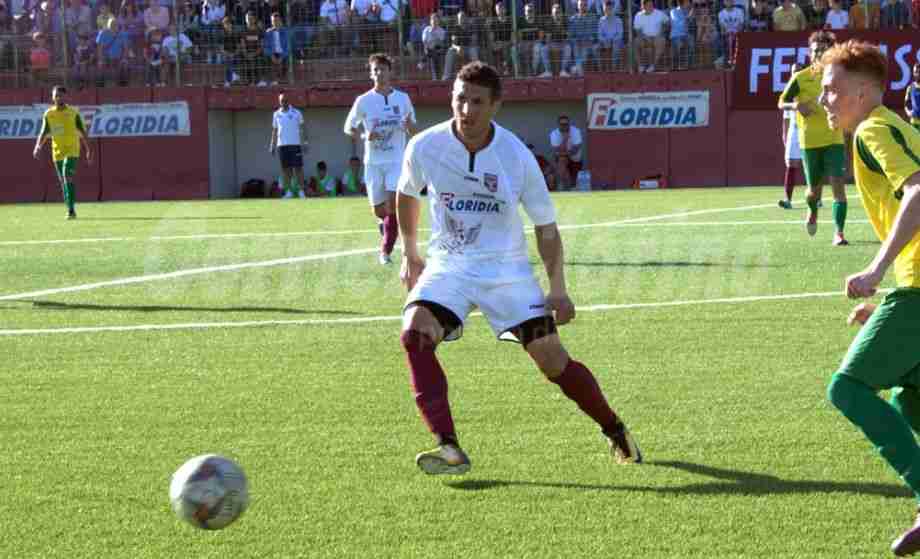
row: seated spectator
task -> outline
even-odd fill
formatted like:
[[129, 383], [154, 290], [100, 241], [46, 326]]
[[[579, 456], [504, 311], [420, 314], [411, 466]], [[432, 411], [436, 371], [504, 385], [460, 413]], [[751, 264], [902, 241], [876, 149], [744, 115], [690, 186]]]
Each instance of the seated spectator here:
[[830, 0], [830, 4], [831, 8], [826, 16], [825, 27], [831, 30], [843, 30], [848, 28], [849, 18], [848, 13], [841, 8], [840, 0]]
[[878, 4], [874, 3], [866, 3], [865, 1], [854, 0], [849, 11], [849, 28], [855, 30], [878, 30], [880, 27], [880, 9]]
[[512, 58], [512, 42], [513, 28], [511, 19], [506, 14], [506, 10], [503, 2], [499, 1], [494, 4], [495, 16], [488, 21], [487, 26], [489, 47], [494, 67], [504, 75], [511, 75], [514, 65]]
[[598, 24], [597, 16], [593, 13], [589, 13], [587, 0], [577, 0], [577, 12], [569, 19], [569, 35], [575, 55], [575, 65], [572, 69], [572, 74], [576, 76], [584, 76], [584, 69], [589, 55], [594, 63], [597, 63], [598, 42], [597, 44]]
[[361, 169], [361, 159], [356, 156], [352, 156], [349, 161], [348, 167], [344, 173], [340, 181], [344, 195], [366, 195], [366, 186], [363, 180], [363, 173]]
[[[406, 42], [405, 47], [410, 56], [417, 57], [424, 56], [424, 45], [422, 41], [422, 34], [425, 27], [426, 27], [421, 20], [413, 20], [406, 35]], [[420, 62], [422, 68], [424, 68], [424, 63]]]
[[425, 58], [432, 80], [437, 80], [442, 78], [443, 74], [443, 67], [444, 55], [447, 39], [447, 30], [440, 25], [440, 20], [439, 16], [436, 12], [429, 15], [429, 25], [423, 30], [422, 37]]
[[161, 86], [165, 85], [166, 79], [165, 73], [167, 68], [163, 63], [163, 32], [155, 28], [150, 31], [144, 52], [145, 66], [145, 83], [149, 86]]
[[557, 190], [555, 171], [551, 163], [542, 155], [536, 152], [535, 144], [527, 144], [527, 146], [534, 155], [546, 183], [548, 190], [553, 191]]
[[[168, 9], [152, 1], [144, 12], [144, 23], [146, 29], [155, 28], [165, 32], [170, 22], [170, 14]], [[107, 5], [103, 4], [100, 7], [100, 15], [102, 12], [103, 8], [107, 9]]]
[[343, 194], [342, 187], [336, 179], [332, 176], [327, 174], [327, 166], [325, 161], [319, 161], [316, 165], [316, 174], [309, 179], [307, 190], [313, 195], [324, 197], [335, 197]]
[[807, 22], [804, 14], [802, 10], [790, 0], [783, 0], [782, 4], [774, 10], [773, 17], [773, 27], [774, 31], [805, 31], [807, 28]]
[[264, 86], [268, 85], [262, 77], [264, 64], [263, 45], [264, 33], [261, 28], [255, 12], [248, 12], [246, 16], [246, 27], [240, 35], [239, 62], [239, 72], [244, 82], [250, 85]]
[[569, 117], [565, 115], [561, 115], [558, 120], [559, 127], [550, 133], [550, 143], [554, 150], [559, 187], [567, 189], [574, 187], [576, 177], [582, 168], [582, 136], [580, 130], [576, 127], [571, 125]]
[[675, 70], [684, 70], [692, 67], [695, 42], [695, 38], [690, 32], [691, 13], [689, 0], [679, 0], [678, 5], [670, 10], [669, 16], [670, 22], [671, 59], [671, 68]]
[[655, 8], [653, 0], [643, 0], [642, 9], [635, 17], [633, 21], [636, 57], [639, 73], [654, 72], [664, 51], [666, 43], [666, 28], [669, 22], [668, 16], [661, 11]]
[[97, 50], [97, 64], [101, 71], [97, 78], [97, 85], [100, 81], [103, 85], [110, 80], [115, 81], [120, 85], [127, 85], [128, 79], [130, 62], [134, 56], [128, 35], [119, 29], [116, 18], [109, 18], [107, 27], [99, 31], [96, 38]]
[[734, 67], [735, 63], [736, 45], [737, 34], [744, 30], [745, 18], [744, 10], [739, 6], [735, 4], [727, 4], [719, 13], [719, 24], [723, 39], [724, 56], [723, 57], [724, 65], [728, 67]]
[[[773, 31], [773, 26], [772, 11], [767, 0], [752, 0], [748, 23], [748, 30], [758, 32]], [[820, 1], [827, 1], [825, 0], [815, 0], [816, 4]]]
[[[545, 34], [547, 51], [545, 57], [543, 57], [544, 65], [548, 63], [553, 54], [560, 56], [561, 60], [558, 77], [565, 78], [571, 77], [567, 70], [571, 58], [571, 45], [568, 39], [568, 23], [563, 14], [561, 4], [555, 2], [551, 9], [551, 16], [549, 20], [546, 24]], [[552, 72], [551, 68], [547, 68], [548, 71]]]
[[73, 64], [74, 80], [79, 88], [81, 89], [94, 81], [95, 49], [91, 43], [88, 35], [82, 34], [77, 37], [77, 43], [74, 49]]
[[271, 17], [272, 27], [267, 30], [264, 37], [265, 43], [265, 55], [271, 62], [273, 80], [271, 85], [277, 85], [282, 81], [286, 79], [289, 62], [289, 53], [288, 30], [284, 25], [280, 13], [275, 12]]
[[343, 30], [348, 21], [349, 9], [346, 0], [324, 0], [320, 8], [318, 27], [318, 45], [320, 49], [319, 57], [337, 56], [343, 40]]
[[695, 26], [695, 38], [696, 50], [694, 57], [697, 65], [708, 67], [718, 55], [720, 38], [716, 19], [713, 15], [709, 0], [693, 0], [691, 29]]
[[225, 87], [229, 87], [234, 83], [239, 81], [240, 77], [235, 70], [240, 44], [240, 36], [234, 27], [230, 16], [225, 16], [222, 21], [223, 31], [221, 37], [221, 44], [218, 52], [218, 56], [225, 66]]
[[[171, 77], [176, 76], [176, 65], [186, 66], [191, 63], [195, 48], [190, 38], [183, 32], [177, 33], [177, 29], [176, 24], [170, 24], [168, 28], [169, 33], [163, 38], [161, 51], [167, 77]], [[177, 82], [177, 86], [182, 84]]]
[[909, 28], [911, 24], [910, 19], [910, 11], [903, 0], [885, 0], [880, 10], [880, 28], [891, 30], [904, 30]]
[[29, 66], [31, 74], [33, 87], [40, 87], [46, 85], [51, 64], [51, 52], [47, 44], [47, 37], [43, 32], [37, 31], [32, 36], [33, 43], [29, 51]]
[[[536, 18], [535, 8], [532, 2], [528, 2], [524, 7], [524, 18], [518, 21], [518, 46], [519, 60], [522, 52], [524, 59], [521, 63], [521, 74], [527, 76], [537, 76], [545, 78], [551, 78], [550, 64], [545, 39], [545, 33]], [[528, 53], [531, 55], [529, 66], [526, 62]], [[538, 73], [542, 63], [543, 73]]]
[[456, 23], [446, 28], [450, 44], [446, 52], [443, 79], [453, 79], [456, 66], [456, 60], [458, 56], [466, 63], [478, 60], [480, 53], [478, 45], [478, 33], [471, 19], [467, 17], [464, 11], [460, 10], [456, 14]]

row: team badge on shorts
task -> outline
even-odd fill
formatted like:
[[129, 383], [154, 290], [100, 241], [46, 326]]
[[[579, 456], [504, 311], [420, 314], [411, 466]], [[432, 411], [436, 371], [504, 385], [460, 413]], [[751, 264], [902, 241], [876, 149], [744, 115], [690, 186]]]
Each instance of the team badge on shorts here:
[[483, 183], [486, 189], [493, 193], [497, 193], [498, 183], [498, 176], [490, 173], [485, 173]]

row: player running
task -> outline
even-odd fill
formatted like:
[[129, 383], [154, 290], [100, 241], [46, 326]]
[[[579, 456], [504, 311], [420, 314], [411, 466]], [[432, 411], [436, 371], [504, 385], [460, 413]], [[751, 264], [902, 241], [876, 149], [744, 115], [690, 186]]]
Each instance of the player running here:
[[[364, 175], [369, 201], [377, 218], [382, 221], [382, 241], [379, 259], [381, 264], [391, 264], [391, 254], [399, 234], [395, 211], [395, 193], [406, 143], [416, 131], [414, 108], [408, 95], [391, 87], [392, 60], [386, 54], [376, 53], [369, 56], [370, 76], [374, 83], [374, 87], [356, 99], [346, 119], [344, 132], [356, 140], [364, 139]], [[358, 130], [359, 125], [363, 128], [363, 134]]]
[[[920, 449], [912, 431], [920, 433], [920, 328], [920, 190], [920, 133], [881, 103], [887, 82], [887, 58], [875, 45], [852, 40], [829, 49], [822, 59], [823, 73], [821, 103], [827, 112], [829, 124], [835, 129], [854, 133], [853, 159], [856, 184], [868, 217], [882, 245], [871, 263], [862, 271], [846, 278], [845, 290], [850, 299], [873, 296], [892, 263], [898, 287], [885, 297], [879, 306], [865, 302], [854, 309], [849, 322], [864, 323], [828, 387], [828, 397], [847, 419], [860, 428], [890, 466], [894, 469], [920, 500]], [[916, 523], [892, 544], [894, 555], [903, 556], [920, 551], [920, 516], [919, 512]], [[877, 392], [892, 388], [890, 403], [883, 400]]]
[[812, 65], [794, 73], [781, 96], [778, 105], [781, 110], [795, 110], [799, 130], [798, 134], [808, 192], [806, 198], [809, 209], [806, 228], [809, 235], [814, 236], [817, 230], [817, 217], [823, 186], [827, 180], [831, 183], [834, 199], [832, 213], [836, 228], [833, 244], [837, 246], [845, 246], [849, 244], [843, 235], [847, 211], [847, 202], [844, 184], [845, 168], [845, 151], [842, 131], [829, 128], [824, 110], [817, 101], [821, 91], [821, 78], [816, 64], [823, 53], [835, 43], [834, 35], [826, 31], [818, 31], [811, 34], [808, 41]]
[[269, 150], [273, 155], [278, 148], [283, 183], [281, 186], [285, 193], [282, 198], [289, 199], [294, 197], [294, 178], [297, 182], [297, 195], [301, 198], [305, 198], [303, 167], [303, 150], [307, 146], [303, 115], [298, 109], [291, 107], [286, 94], [282, 91], [279, 95], [279, 108], [273, 113], [273, 122]]
[[[784, 148], [784, 157], [786, 169], [784, 179], [785, 199], [781, 199], [778, 203], [779, 207], [786, 209], [792, 209], [792, 197], [794, 190], [798, 170], [801, 169], [801, 152], [798, 139], [798, 131], [797, 120], [795, 117], [795, 111], [787, 110], [783, 112], [783, 133], [782, 137]], [[794, 75], [798, 70], [798, 66], [793, 64], [791, 70]]]
[[82, 144], [87, 162], [92, 160], [87, 131], [82, 117], [78, 111], [65, 103], [66, 87], [56, 85], [52, 90], [53, 106], [44, 113], [41, 129], [32, 155], [37, 159], [45, 143], [50, 135], [52, 146], [52, 158], [56, 173], [62, 188], [63, 198], [67, 207], [67, 219], [73, 219], [77, 217], [75, 210], [75, 187], [73, 180]]
[[[462, 334], [464, 321], [474, 307], [482, 311], [498, 339], [519, 342], [545, 376], [601, 427], [617, 463], [639, 463], [643, 458], [625, 425], [609, 406], [591, 370], [568, 356], [555, 327], [573, 320], [576, 310], [567, 292], [563, 268], [563, 246], [556, 223], [555, 210], [535, 158], [527, 147], [512, 133], [491, 121], [501, 105], [501, 80], [495, 68], [473, 61], [462, 68], [454, 82], [452, 97], [453, 118], [423, 132], [408, 144], [397, 196], [397, 209], [404, 251], [400, 277], [410, 291], [403, 312], [401, 342], [407, 354], [413, 391], [419, 412], [437, 441], [437, 448], [416, 455], [418, 468], [429, 474], [462, 474], [470, 469], [470, 460], [460, 447], [449, 404], [447, 380], [434, 352], [441, 341], [457, 340]], [[535, 225], [537, 248], [549, 278], [550, 291], [545, 295], [531, 268], [518, 205], [522, 206]], [[431, 232], [427, 264], [418, 253], [417, 242], [421, 190], [427, 186]]]

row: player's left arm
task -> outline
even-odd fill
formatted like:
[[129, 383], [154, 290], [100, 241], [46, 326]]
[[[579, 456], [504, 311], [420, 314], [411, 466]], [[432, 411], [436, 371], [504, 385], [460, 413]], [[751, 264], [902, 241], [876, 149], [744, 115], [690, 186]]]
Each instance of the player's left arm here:
[[301, 113], [301, 118], [299, 124], [300, 133], [301, 141], [303, 148], [304, 152], [308, 151], [309, 145], [305, 120]]
[[902, 185], [903, 196], [891, 230], [879, 250], [876, 256], [866, 269], [847, 278], [846, 285], [847, 295], [851, 298], [868, 297], [874, 295], [877, 288], [891, 264], [905, 247], [920, 231], [920, 170], [909, 177]]
[[88, 132], [87, 132], [81, 115], [77, 112], [76, 119], [76, 129], [84, 151], [87, 162], [92, 161], [92, 153], [88, 137]]
[[48, 123], [47, 117], [43, 117], [42, 122], [42, 127], [37, 138], [35, 146], [33, 152], [33, 156], [37, 159], [48, 137], [50, 131]]
[[270, 139], [269, 150], [271, 154], [274, 154], [277, 145], [278, 133], [277, 122], [273, 122], [273, 124]]
[[416, 116], [412, 105], [410, 101], [408, 104], [408, 109], [403, 125], [405, 130], [407, 134], [410, 138], [415, 135], [418, 131], [416, 120]]

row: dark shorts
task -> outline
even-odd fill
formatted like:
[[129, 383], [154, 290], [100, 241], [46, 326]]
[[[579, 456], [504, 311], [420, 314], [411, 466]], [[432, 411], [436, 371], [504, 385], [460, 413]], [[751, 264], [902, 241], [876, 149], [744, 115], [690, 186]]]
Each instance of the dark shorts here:
[[806, 181], [809, 187], [816, 187], [822, 184], [832, 177], [846, 177], [845, 162], [845, 149], [843, 144], [835, 144], [816, 148], [802, 148], [802, 162]]
[[279, 156], [282, 169], [293, 168], [303, 168], [303, 163], [302, 150], [301, 146], [293, 145], [279, 146]]
[[[557, 329], [553, 316], [544, 316], [529, 319], [507, 330], [499, 336], [500, 340], [520, 343], [524, 349], [534, 340], [556, 333]], [[431, 312], [442, 328], [444, 332], [443, 340], [447, 342], [458, 340], [462, 336], [463, 328], [463, 322], [455, 313], [446, 307], [432, 301], [424, 300], [418, 300], [407, 305], [406, 309], [416, 306], [424, 307]]]

